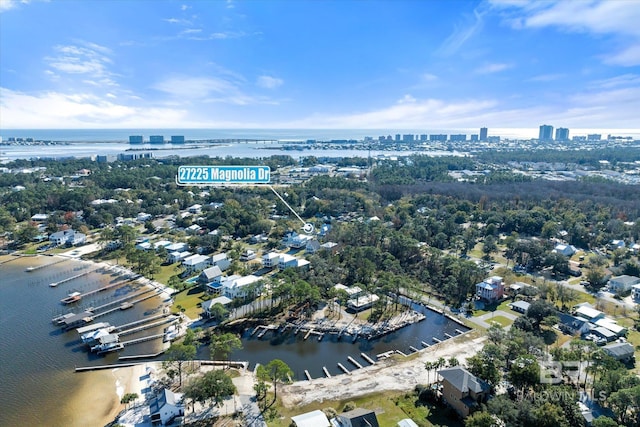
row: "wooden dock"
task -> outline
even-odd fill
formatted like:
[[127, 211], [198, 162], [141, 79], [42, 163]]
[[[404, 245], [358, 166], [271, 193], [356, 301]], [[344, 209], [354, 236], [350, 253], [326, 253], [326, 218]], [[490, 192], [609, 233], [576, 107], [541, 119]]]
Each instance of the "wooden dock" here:
[[156, 334], [143, 337], [127, 341], [125, 341], [121, 343], [123, 346], [132, 345], [156, 339], [163, 338], [164, 337], [164, 333], [160, 333], [162, 334]]
[[92, 270], [90, 270], [70, 277], [57, 282], [53, 282], [48, 286], [52, 287], [56, 287], [74, 280], [85, 276], [95, 271], [96, 269]]
[[141, 325], [133, 328], [120, 331], [119, 336], [128, 335], [158, 326], [168, 323], [173, 323], [177, 322], [179, 318], [175, 315], [174, 317], [162, 319], [162, 320], [154, 322]]
[[360, 353], [361, 357], [365, 360], [372, 365], [376, 364], [375, 363], [375, 361], [371, 359], [368, 355], [364, 353]]
[[[33, 272], [41, 269], [55, 265], [70, 260], [67, 258], [63, 258], [65, 259], [60, 259], [50, 263], [28, 268], [24, 271], [30, 272]], [[11, 260], [7, 261], [4, 262], [10, 262]]]
[[160, 314], [136, 321], [121, 325], [116, 327], [115, 331], [121, 333], [129, 328], [135, 327], [139, 325], [159, 319], [165, 317], [169, 316], [169, 314], [163, 314], [165, 313], [161, 314]]
[[350, 356], [349, 355], [347, 359], [358, 368], [361, 369], [364, 367], [357, 361], [352, 357]]
[[339, 368], [345, 373], [349, 375], [351, 375], [351, 372], [345, 367], [341, 363], [337, 363], [338, 368]]

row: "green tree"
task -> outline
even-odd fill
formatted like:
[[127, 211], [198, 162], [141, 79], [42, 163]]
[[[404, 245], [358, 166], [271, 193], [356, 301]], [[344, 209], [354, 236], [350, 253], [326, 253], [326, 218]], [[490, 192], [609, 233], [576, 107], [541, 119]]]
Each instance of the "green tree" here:
[[498, 420], [494, 418], [490, 413], [479, 411], [474, 413], [470, 416], [465, 419], [464, 423], [465, 427], [497, 427], [501, 426]]
[[273, 401], [270, 406], [277, 400], [277, 386], [278, 382], [289, 383], [294, 374], [290, 367], [283, 361], [279, 359], [274, 359], [267, 364], [258, 366], [257, 373], [258, 379], [265, 381], [271, 381], [274, 389], [274, 396]]
[[205, 373], [202, 377], [196, 378], [189, 383], [184, 392], [185, 398], [201, 403], [211, 402], [214, 406], [218, 406], [228, 397], [232, 395], [236, 392], [236, 388], [232, 381], [231, 377], [221, 370], [213, 370]]
[[209, 347], [211, 360], [228, 360], [229, 355], [234, 351], [242, 348], [242, 343], [240, 339], [237, 335], [227, 332], [229, 333], [215, 334], [211, 336], [211, 342]]
[[594, 419], [592, 423], [592, 427], [622, 427], [616, 421], [611, 418], [604, 415], [602, 415], [597, 418]]
[[522, 390], [535, 386], [540, 382], [540, 367], [535, 357], [531, 355], [525, 355], [517, 358], [511, 365], [508, 377], [510, 382], [516, 387]]
[[173, 343], [165, 353], [166, 359], [163, 363], [166, 367], [177, 367], [177, 372], [179, 379], [179, 386], [182, 387], [182, 381], [183, 367], [187, 362], [191, 361], [195, 358], [197, 351], [196, 345], [186, 345], [182, 343]]

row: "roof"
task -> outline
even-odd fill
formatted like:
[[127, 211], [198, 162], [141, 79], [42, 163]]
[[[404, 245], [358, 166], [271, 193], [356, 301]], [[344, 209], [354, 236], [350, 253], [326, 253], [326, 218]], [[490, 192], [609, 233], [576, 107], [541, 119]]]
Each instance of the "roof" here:
[[599, 319], [595, 322], [594, 323], [598, 326], [605, 328], [617, 334], [625, 333], [624, 332], [628, 329], [623, 326], [617, 324], [614, 320], [606, 318], [601, 318], [603, 319]]
[[150, 407], [150, 411], [152, 415], [159, 412], [161, 408], [168, 404], [174, 406], [178, 406], [182, 404], [182, 393], [175, 393], [168, 389], [163, 389], [161, 393], [151, 402]]
[[592, 332], [600, 335], [605, 338], [614, 338], [618, 335], [617, 334], [606, 328], [602, 327], [598, 327], [592, 330]]
[[565, 314], [567, 313], [558, 312], [559, 322], [561, 324], [569, 327], [573, 329], [578, 330], [588, 323], [587, 320], [582, 319], [571, 315]]
[[209, 258], [209, 257], [202, 255], [200, 255], [196, 254], [184, 259], [182, 264], [189, 265], [194, 265], [199, 264], [203, 262], [208, 262]]
[[208, 300], [202, 303], [201, 306], [203, 310], [209, 311], [212, 306], [216, 304], [226, 305], [233, 301], [229, 298], [225, 296], [219, 296], [221, 297], [214, 298], [210, 300]]
[[603, 347], [604, 351], [612, 356], [617, 358], [621, 358], [628, 357], [634, 355], [635, 351], [634, 347], [630, 344], [625, 342], [626, 343], [615, 343], [607, 345]]
[[407, 418], [400, 421], [397, 424], [398, 427], [418, 427], [418, 425], [412, 420]]
[[631, 286], [640, 282], [640, 278], [634, 276], [626, 275], [622, 275], [615, 277], [611, 278], [611, 281], [614, 281], [623, 285], [627, 285]]
[[217, 277], [222, 276], [222, 272], [219, 266], [214, 266], [206, 269], [201, 272], [200, 276], [207, 280], [211, 280]]
[[320, 410], [317, 410], [298, 415], [291, 418], [297, 427], [328, 427], [331, 425], [325, 414]]
[[225, 253], [222, 253], [214, 255], [211, 258], [214, 263], [219, 261], [226, 260], [227, 260], [227, 254]]
[[489, 391], [490, 387], [486, 382], [476, 377], [468, 371], [460, 366], [439, 370], [438, 374], [446, 381], [461, 392], [473, 391], [475, 393], [479, 393], [485, 391]]
[[355, 408], [357, 409], [340, 414], [340, 417], [348, 419], [351, 423], [351, 427], [379, 427], [378, 421], [374, 411], [362, 408]]
[[592, 308], [590, 307], [582, 306], [578, 308], [577, 308], [575, 312], [576, 314], [580, 316], [585, 317], [590, 320], [598, 317], [604, 314], [600, 311]]
[[527, 311], [530, 305], [530, 303], [526, 301], [520, 300], [513, 303], [511, 303], [511, 307], [514, 308], [518, 308], [523, 311]]

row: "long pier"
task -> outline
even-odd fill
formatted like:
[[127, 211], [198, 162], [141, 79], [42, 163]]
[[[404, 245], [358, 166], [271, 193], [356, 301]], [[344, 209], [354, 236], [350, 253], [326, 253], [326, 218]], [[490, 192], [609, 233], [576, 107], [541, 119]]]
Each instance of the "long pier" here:
[[[22, 256], [17, 256], [15, 255], [10, 258], [1, 262], [0, 261], [0, 265], [1, 265], [17, 260], [22, 258]], [[27, 268], [26, 272], [27, 271], [33, 271], [33, 268]]]
[[119, 332], [120, 336], [132, 334], [138, 332], [168, 323], [173, 323], [178, 321], [178, 317], [169, 318], [147, 324], [144, 324], [140, 326]]
[[170, 314], [166, 314], [164, 313], [162, 314], [155, 315], [144, 319], [139, 320], [118, 326], [116, 326], [115, 330], [116, 332], [123, 331], [129, 328], [135, 327], [139, 325], [159, 319], [165, 317], [166, 317]]
[[[55, 265], [70, 260], [67, 258], [63, 258], [50, 263], [37, 266], [33, 267], [28, 267], [25, 271], [29, 272], [33, 272], [41, 269]], [[5, 261], [8, 262], [10, 261]]]
[[94, 270], [90, 270], [73, 276], [62, 280], [57, 282], [53, 282], [48, 286], [52, 287], [56, 287], [74, 280], [85, 276], [95, 271], [95, 268]]
[[156, 339], [164, 337], [165, 333], [163, 333], [159, 334], [151, 335], [131, 340], [122, 342], [120, 343], [124, 346], [136, 344]]
[[[158, 291], [154, 289], [147, 289], [142, 291], [119, 299], [102, 305], [98, 307], [93, 308], [92, 312], [117, 304], [122, 303], [133, 298], [152, 292], [152, 294], [143, 297], [131, 302], [131, 304], [135, 304], [158, 295]], [[121, 310], [121, 306], [117, 306], [100, 313], [95, 313], [93, 316], [94, 319], [105, 315], [118, 310]]]
[[[97, 293], [106, 291], [108, 290], [127, 283], [131, 281], [132, 280], [127, 279], [125, 280], [119, 281], [99, 288], [94, 290], [85, 292], [78, 295], [78, 300]], [[83, 274], [87, 274], [91, 272], [85, 272], [87, 273], [83, 273]], [[58, 282], [59, 285], [63, 282]]]

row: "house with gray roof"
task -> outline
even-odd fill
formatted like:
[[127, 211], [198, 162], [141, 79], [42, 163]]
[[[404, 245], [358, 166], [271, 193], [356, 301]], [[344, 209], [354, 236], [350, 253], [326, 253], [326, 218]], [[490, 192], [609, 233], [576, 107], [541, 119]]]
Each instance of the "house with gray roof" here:
[[617, 342], [604, 346], [603, 349], [606, 353], [617, 360], [625, 362], [626, 361], [630, 361], [634, 359], [635, 350], [633, 346], [627, 342]]
[[439, 375], [442, 379], [442, 396], [446, 403], [450, 406], [463, 418], [469, 416], [471, 412], [487, 400], [490, 390], [489, 384], [478, 378], [462, 367], [458, 366], [437, 371]]
[[337, 427], [379, 427], [379, 423], [374, 411], [362, 408], [357, 408], [353, 410], [339, 414], [334, 420], [333, 425]]
[[175, 393], [168, 389], [164, 389], [153, 399], [152, 399], [149, 406], [150, 410], [151, 422], [154, 424], [160, 423], [162, 425], [167, 425], [172, 423], [175, 418], [184, 415], [184, 407], [181, 393]]

